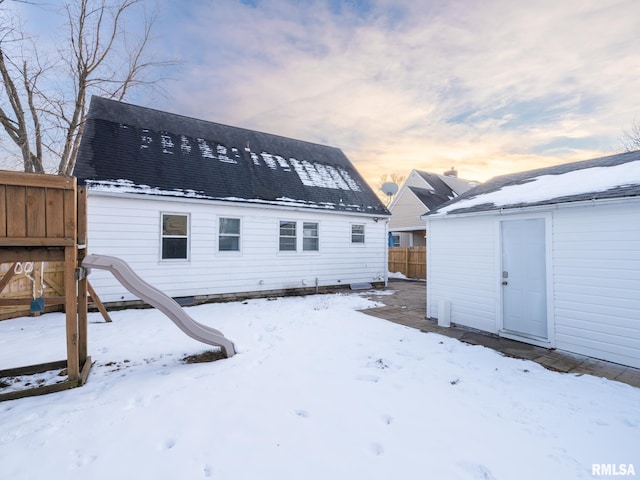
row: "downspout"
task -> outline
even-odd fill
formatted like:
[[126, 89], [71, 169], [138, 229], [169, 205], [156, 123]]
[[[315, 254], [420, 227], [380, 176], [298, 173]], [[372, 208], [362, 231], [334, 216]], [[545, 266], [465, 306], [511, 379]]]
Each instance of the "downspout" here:
[[385, 220], [385, 237], [384, 235], [385, 241], [385, 258], [384, 262], [385, 266], [384, 271], [384, 284], [385, 288], [388, 287], [388, 276], [389, 272], [388, 263], [389, 236], [389, 229], [388, 227], [390, 218]]

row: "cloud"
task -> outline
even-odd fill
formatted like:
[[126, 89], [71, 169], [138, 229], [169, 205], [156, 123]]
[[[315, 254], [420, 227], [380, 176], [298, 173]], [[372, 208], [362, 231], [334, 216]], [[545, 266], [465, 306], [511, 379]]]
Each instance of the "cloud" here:
[[436, 2], [283, 0], [251, 1], [216, 0], [168, 5], [172, 38], [164, 47], [183, 60], [179, 78], [167, 87], [172, 96], [161, 107], [192, 116], [341, 147], [371, 182], [386, 173], [407, 174], [413, 167], [437, 172], [455, 165], [462, 176], [483, 180], [494, 175], [596, 156], [610, 151], [622, 130], [638, 116], [640, 63], [637, 59], [637, 46], [640, 39], [640, 3], [633, 0], [511, 2], [506, 0]]

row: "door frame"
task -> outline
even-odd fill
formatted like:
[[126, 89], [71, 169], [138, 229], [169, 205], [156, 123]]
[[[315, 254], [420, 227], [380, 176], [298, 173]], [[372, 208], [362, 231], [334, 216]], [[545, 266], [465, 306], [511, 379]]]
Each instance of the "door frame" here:
[[[495, 279], [498, 317], [496, 326], [498, 334], [503, 337], [547, 348], [555, 348], [555, 328], [553, 288], [553, 265], [552, 232], [553, 212], [537, 212], [539, 213], [502, 215], [497, 218], [495, 226], [496, 230]], [[502, 260], [502, 222], [513, 220], [526, 220], [529, 219], [543, 219], [545, 227], [545, 264], [547, 327], [547, 339], [542, 339], [526, 335], [518, 335], [511, 331], [504, 331], [504, 303], [502, 283], [502, 273], [503, 269]]]

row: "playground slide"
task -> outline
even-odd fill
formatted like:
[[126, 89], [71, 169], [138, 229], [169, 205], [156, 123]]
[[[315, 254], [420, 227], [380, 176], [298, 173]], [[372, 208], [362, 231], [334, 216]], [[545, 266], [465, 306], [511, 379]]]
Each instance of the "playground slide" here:
[[233, 356], [235, 352], [233, 343], [225, 337], [220, 331], [202, 324], [192, 319], [176, 301], [161, 291], [146, 282], [134, 272], [126, 262], [116, 257], [91, 254], [84, 258], [82, 265], [88, 269], [97, 269], [108, 270], [115, 276], [117, 280], [131, 292], [166, 315], [189, 337], [207, 344], [220, 347], [227, 358]]

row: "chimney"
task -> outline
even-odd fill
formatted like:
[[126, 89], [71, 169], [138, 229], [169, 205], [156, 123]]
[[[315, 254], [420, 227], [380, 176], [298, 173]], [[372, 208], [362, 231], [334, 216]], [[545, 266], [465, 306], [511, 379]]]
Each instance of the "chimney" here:
[[446, 176], [453, 177], [457, 177], [458, 171], [452, 166], [450, 170], [444, 172], [445, 177]]

